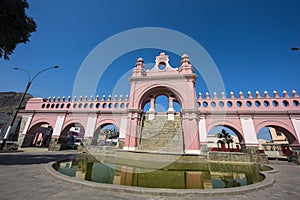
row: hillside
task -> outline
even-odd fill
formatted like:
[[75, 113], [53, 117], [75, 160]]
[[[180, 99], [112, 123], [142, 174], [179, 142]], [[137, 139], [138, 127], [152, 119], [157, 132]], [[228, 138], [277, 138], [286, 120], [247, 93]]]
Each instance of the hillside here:
[[[0, 113], [5, 113], [11, 115], [16, 109], [22, 97], [23, 93], [9, 92], [0, 92]], [[24, 101], [21, 108], [25, 108], [26, 103], [29, 99], [33, 97], [32, 95], [28, 94], [25, 97]]]

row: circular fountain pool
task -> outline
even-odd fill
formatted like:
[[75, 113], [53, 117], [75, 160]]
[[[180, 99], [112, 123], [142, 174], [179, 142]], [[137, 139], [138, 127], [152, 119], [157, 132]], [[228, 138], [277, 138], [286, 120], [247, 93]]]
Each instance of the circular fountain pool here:
[[100, 183], [151, 188], [189, 189], [209, 189], [224, 188], [244, 186], [260, 182], [265, 178], [260, 172], [261, 171], [269, 169], [261, 165], [250, 163], [242, 163], [210, 162], [197, 159], [197, 157], [185, 157], [165, 166], [161, 167], [160, 162], [140, 160], [126, 160], [126, 162], [120, 162], [120, 159], [113, 158], [97, 160], [94, 156], [81, 154], [74, 159], [62, 161], [54, 164], [54, 168], [61, 173], [68, 176], [75, 177], [80, 180], [86, 180]]

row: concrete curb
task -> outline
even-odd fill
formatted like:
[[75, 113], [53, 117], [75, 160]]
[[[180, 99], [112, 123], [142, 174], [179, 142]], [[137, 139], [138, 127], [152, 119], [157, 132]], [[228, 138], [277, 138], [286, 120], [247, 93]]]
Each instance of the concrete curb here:
[[272, 186], [275, 182], [275, 176], [274, 174], [279, 172], [279, 170], [272, 167], [270, 167], [274, 170], [269, 171], [259, 172], [266, 178], [262, 182], [240, 187], [227, 188], [217, 189], [173, 189], [153, 188], [149, 188], [119, 185], [105, 184], [88, 181], [76, 179], [75, 177], [71, 177], [61, 174], [53, 168], [54, 161], [45, 165], [45, 170], [54, 177], [66, 181], [80, 185], [92, 188], [99, 189], [106, 191], [126, 193], [145, 195], [166, 196], [186, 197], [189, 196], [212, 196], [231, 195], [235, 195], [244, 194], [253, 191], [264, 189]]

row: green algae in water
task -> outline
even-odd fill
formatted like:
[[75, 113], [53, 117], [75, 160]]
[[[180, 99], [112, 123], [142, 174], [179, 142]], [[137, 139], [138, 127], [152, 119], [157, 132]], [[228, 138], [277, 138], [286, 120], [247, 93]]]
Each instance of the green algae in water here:
[[175, 162], [162, 169], [149, 169], [110, 163], [105, 163], [92, 159], [83, 156], [79, 156], [73, 160], [59, 162], [54, 165], [54, 168], [63, 174], [83, 180], [86, 180], [100, 183], [121, 185], [141, 187], [156, 188], [185, 189], [202, 189], [223, 188], [244, 186], [262, 181], [265, 178], [258, 172], [268, 170], [266, 166], [248, 163], [230, 163], [208, 162], [199, 164], [197, 163], [177, 163]]

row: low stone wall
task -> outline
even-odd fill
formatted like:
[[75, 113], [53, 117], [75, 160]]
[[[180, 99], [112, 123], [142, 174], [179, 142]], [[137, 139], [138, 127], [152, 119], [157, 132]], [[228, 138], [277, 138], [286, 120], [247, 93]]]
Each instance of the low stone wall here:
[[93, 154], [94, 153], [103, 153], [110, 154], [114, 154], [116, 153], [115, 146], [90, 146], [89, 151], [88, 149], [89, 153]]
[[250, 155], [246, 153], [232, 152], [208, 152], [208, 160], [211, 161], [218, 161], [235, 162], [251, 162]]

